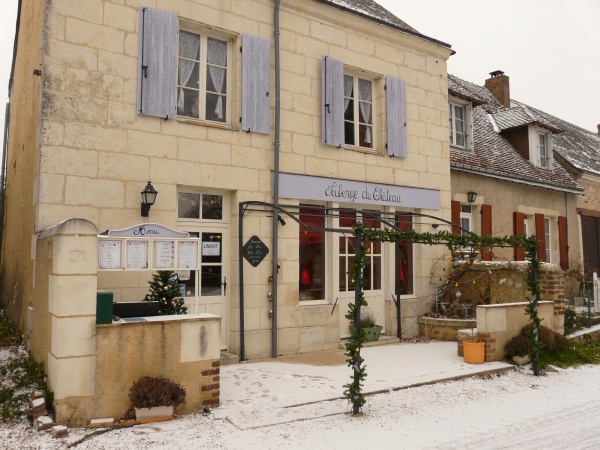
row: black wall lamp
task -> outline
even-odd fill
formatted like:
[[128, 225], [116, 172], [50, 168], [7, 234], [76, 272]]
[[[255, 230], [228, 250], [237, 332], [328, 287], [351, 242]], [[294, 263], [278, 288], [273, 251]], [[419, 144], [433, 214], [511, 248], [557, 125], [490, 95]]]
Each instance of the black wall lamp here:
[[467, 199], [469, 203], [474, 203], [477, 197], [477, 193], [472, 191], [467, 193]]
[[158, 192], [155, 190], [150, 181], [149, 182], [141, 193], [142, 200], [141, 207], [141, 217], [148, 217], [150, 208], [155, 202]]

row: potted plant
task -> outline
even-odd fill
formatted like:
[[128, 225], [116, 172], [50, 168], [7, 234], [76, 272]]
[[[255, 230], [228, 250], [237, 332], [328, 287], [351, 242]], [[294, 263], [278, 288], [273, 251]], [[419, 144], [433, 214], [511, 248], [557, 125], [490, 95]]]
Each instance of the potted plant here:
[[129, 392], [129, 398], [135, 410], [136, 420], [142, 420], [158, 418], [173, 417], [174, 408], [180, 404], [185, 403], [186, 393], [185, 389], [179, 384], [169, 379], [162, 377], [156, 377], [144, 376], [135, 381]]
[[[375, 319], [374, 315], [370, 309], [365, 309], [367, 310], [361, 311], [360, 328], [365, 331], [365, 342], [377, 341], [381, 333], [383, 327], [375, 324]], [[354, 321], [350, 321], [349, 329], [352, 336], [354, 335], [355, 329]]]
[[514, 336], [506, 343], [504, 348], [506, 357], [512, 359], [515, 363], [519, 365], [526, 364], [530, 362], [530, 354], [532, 350], [532, 343], [530, 337], [524, 334], [520, 334], [515, 336]]
[[471, 329], [471, 335], [472, 339], [467, 339], [463, 340], [463, 346], [464, 362], [472, 364], [483, 364], [485, 361], [485, 342], [480, 341], [476, 332], [474, 329]]

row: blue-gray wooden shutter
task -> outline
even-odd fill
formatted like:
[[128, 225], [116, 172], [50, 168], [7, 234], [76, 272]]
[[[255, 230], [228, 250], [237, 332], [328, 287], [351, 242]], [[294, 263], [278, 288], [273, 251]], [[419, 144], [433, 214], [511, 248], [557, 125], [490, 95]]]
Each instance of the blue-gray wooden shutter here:
[[176, 14], [143, 6], [140, 9], [138, 61], [138, 81], [137, 112], [140, 114], [165, 118], [174, 118], [176, 114], [176, 84], [178, 20]]
[[322, 65], [322, 140], [324, 144], [340, 147], [345, 144], [344, 125], [344, 68], [343, 63], [328, 56], [323, 56]]
[[386, 82], [387, 126], [387, 154], [391, 156], [408, 157], [407, 121], [406, 110], [406, 92], [405, 81], [391, 76], [386, 76]]
[[270, 85], [270, 41], [253, 36], [244, 34], [242, 38], [242, 110], [241, 117], [243, 130], [265, 134], [270, 134], [270, 99], [269, 95]]

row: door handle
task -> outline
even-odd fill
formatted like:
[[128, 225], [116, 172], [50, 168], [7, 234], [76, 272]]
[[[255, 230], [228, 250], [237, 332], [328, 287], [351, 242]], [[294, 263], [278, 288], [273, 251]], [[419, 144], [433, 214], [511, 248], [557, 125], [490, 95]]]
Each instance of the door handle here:
[[224, 296], [226, 296], [227, 288], [227, 284], [226, 277], [224, 277], [224, 281], [221, 283], [224, 288]]

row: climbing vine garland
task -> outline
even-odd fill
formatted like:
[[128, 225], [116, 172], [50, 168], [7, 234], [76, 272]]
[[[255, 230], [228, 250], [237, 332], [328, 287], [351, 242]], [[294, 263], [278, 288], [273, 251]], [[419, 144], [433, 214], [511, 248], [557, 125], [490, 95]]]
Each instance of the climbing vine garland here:
[[496, 247], [517, 247], [524, 248], [530, 264], [527, 273], [527, 285], [531, 294], [526, 311], [530, 318], [533, 349], [531, 357], [534, 375], [539, 375], [539, 362], [540, 346], [538, 334], [541, 321], [538, 315], [538, 303], [540, 292], [538, 278], [540, 263], [537, 257], [537, 246], [539, 242], [535, 237], [517, 236], [494, 237], [471, 234], [460, 235], [444, 231], [436, 233], [419, 233], [413, 230], [385, 229], [377, 229], [367, 228], [360, 224], [353, 230], [356, 240], [356, 254], [350, 270], [355, 282], [355, 302], [348, 305], [348, 312], [345, 317], [354, 321], [355, 331], [345, 346], [348, 366], [353, 368], [353, 381], [345, 385], [344, 394], [353, 406], [353, 414], [358, 414], [366, 402], [362, 392], [362, 387], [367, 374], [365, 370], [364, 361], [360, 354], [365, 341], [365, 332], [360, 326], [360, 309], [367, 306], [362, 287], [362, 273], [367, 264], [366, 251], [362, 244], [363, 240], [374, 242], [401, 242], [431, 245], [446, 245], [453, 255], [460, 248], [482, 249]]

